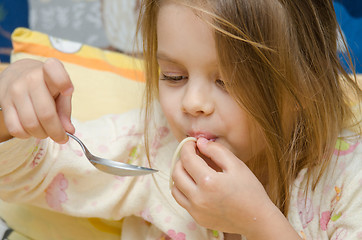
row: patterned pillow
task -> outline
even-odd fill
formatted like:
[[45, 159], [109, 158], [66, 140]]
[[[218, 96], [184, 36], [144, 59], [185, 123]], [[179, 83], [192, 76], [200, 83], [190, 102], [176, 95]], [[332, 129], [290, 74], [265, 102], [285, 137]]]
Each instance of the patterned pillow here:
[[26, 28], [18, 28], [12, 33], [13, 51], [11, 58], [11, 62], [26, 58], [31, 58], [43, 61], [50, 57], [54, 57], [62, 61], [71, 78], [75, 88], [72, 104], [73, 104], [73, 117], [79, 120], [90, 120], [106, 114], [115, 113], [121, 113], [141, 106], [145, 82], [142, 69], [142, 61], [116, 52], [109, 51], [83, 44], [53, 37], [46, 34], [30, 30]]

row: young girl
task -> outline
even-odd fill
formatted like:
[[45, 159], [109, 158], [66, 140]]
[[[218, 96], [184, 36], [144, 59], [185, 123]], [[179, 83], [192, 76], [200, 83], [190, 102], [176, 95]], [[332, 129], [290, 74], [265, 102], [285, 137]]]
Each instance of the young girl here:
[[[336, 49], [338, 25], [335, 18], [332, 1], [254, 0], [229, 1], [145, 0], [142, 4], [140, 22], [143, 36], [147, 83], [146, 94], [147, 105], [141, 116], [138, 111], [116, 116], [109, 116], [87, 123], [70, 122], [70, 97], [73, 89], [70, 79], [59, 61], [51, 58], [44, 63], [27, 60], [15, 62], [0, 77], [0, 103], [5, 124], [1, 124], [1, 136], [3, 140], [17, 137], [0, 144], [0, 190], [1, 198], [7, 201], [21, 202], [75, 216], [96, 217], [112, 220], [124, 219], [121, 239], [362, 239], [362, 177], [360, 131], [350, 105], [351, 101], [361, 101], [361, 90], [340, 65]], [[119, 161], [131, 160], [138, 165], [149, 165], [161, 171], [151, 176], [120, 178], [103, 173], [94, 168], [79, 152], [77, 143], [67, 141], [65, 131], [73, 133], [77, 134], [97, 155]], [[177, 162], [170, 176], [171, 158], [178, 143], [187, 137], [195, 137], [197, 142], [189, 141], [184, 144]], [[173, 184], [170, 192], [167, 185], [171, 176]], [[355, 133], [349, 130], [354, 125]]]

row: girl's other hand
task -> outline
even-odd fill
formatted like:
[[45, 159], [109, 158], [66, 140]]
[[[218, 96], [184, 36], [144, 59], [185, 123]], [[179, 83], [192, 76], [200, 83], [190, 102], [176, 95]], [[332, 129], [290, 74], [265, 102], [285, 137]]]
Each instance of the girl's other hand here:
[[[189, 212], [196, 221], [201, 225], [208, 228], [226, 232], [242, 234], [246, 236], [250, 235], [264, 224], [265, 219], [271, 220], [272, 215], [279, 211], [269, 198], [261, 183], [245, 164], [226, 148], [220, 144], [201, 138], [196, 143], [189, 141], [183, 147], [180, 154], [180, 159], [175, 166], [172, 176], [174, 181], [174, 186], [172, 189], [172, 193], [176, 201]], [[215, 166], [211, 167], [210, 161], [214, 162], [221, 171], [216, 171]], [[198, 156], [196, 148], [200, 151], [202, 157]]]
[[32, 136], [43, 139], [49, 137], [59, 143], [65, 143], [68, 139], [65, 131], [72, 133], [75, 131], [70, 119], [71, 109], [71, 98], [73, 91], [73, 86], [68, 74], [59, 60], [51, 58], [43, 62], [30, 59], [24, 59], [13, 63], [0, 74], [0, 104], [6, 128], [11, 136], [22, 138], [28, 138]]

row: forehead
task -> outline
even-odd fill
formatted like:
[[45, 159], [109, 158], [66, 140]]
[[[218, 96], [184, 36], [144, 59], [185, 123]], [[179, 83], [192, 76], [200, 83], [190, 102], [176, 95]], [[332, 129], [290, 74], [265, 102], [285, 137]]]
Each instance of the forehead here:
[[216, 61], [216, 51], [213, 30], [205, 21], [195, 14], [195, 11], [186, 6], [169, 1], [166, 1], [161, 4], [159, 11], [157, 23], [158, 56], [175, 60], [189, 60], [194, 59], [200, 61]]

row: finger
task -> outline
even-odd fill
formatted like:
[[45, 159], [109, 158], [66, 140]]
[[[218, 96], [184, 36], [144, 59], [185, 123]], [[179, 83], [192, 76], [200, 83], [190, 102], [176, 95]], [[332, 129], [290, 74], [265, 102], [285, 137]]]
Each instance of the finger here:
[[187, 210], [188, 208], [189, 210], [191, 205], [190, 203], [186, 196], [175, 186], [173, 186], [171, 190], [171, 192], [174, 198], [179, 205]]
[[49, 58], [44, 62], [43, 69], [44, 78], [48, 88], [50, 92], [53, 97], [58, 95], [60, 93], [63, 95], [71, 95], [73, 91], [73, 86], [68, 74], [63, 65], [60, 61], [54, 58]]
[[37, 118], [39, 121], [47, 136], [48, 136], [58, 143], [65, 143], [68, 139], [62, 124], [60, 120], [56, 110], [56, 106], [53, 97], [49, 93], [46, 85], [40, 85], [32, 91], [30, 93], [31, 98]]
[[71, 100], [72, 96], [65, 96], [61, 94], [56, 100], [56, 107], [58, 114], [60, 120], [64, 129], [68, 132], [74, 134], [75, 130], [75, 129], [71, 121]]
[[30, 136], [24, 129], [21, 124], [16, 110], [14, 106], [12, 105], [10, 106], [4, 107], [2, 108], [4, 119], [5, 124], [10, 135], [18, 138], [25, 139], [30, 137]]
[[182, 164], [185, 170], [196, 183], [197, 183], [209, 176], [215, 172], [205, 161], [205, 160], [198, 155], [197, 154], [195, 147], [196, 147], [196, 143], [192, 142], [188, 142], [186, 143], [185, 143], [180, 153], [180, 158], [179, 160]]
[[26, 94], [25, 93], [22, 97], [18, 97], [14, 99], [14, 105], [23, 129], [30, 135], [40, 139], [43, 139], [47, 137], [47, 135], [41, 125], [39, 121], [32, 102], [31, 97]]
[[235, 167], [234, 163], [238, 163], [242, 162], [241, 160], [237, 159], [237, 157], [228, 149], [222, 145], [218, 143], [211, 141], [208, 140], [204, 138], [199, 138], [197, 142], [197, 147], [201, 154], [202, 154], [211, 159], [216, 164], [225, 171], [229, 171], [227, 170], [232, 169]]
[[174, 182], [174, 186], [178, 188], [186, 197], [192, 196], [192, 192], [193, 194], [197, 189], [196, 185], [194, 181], [188, 173], [187, 173], [182, 165], [181, 161], [178, 161], [175, 166], [172, 176], [172, 178]]

